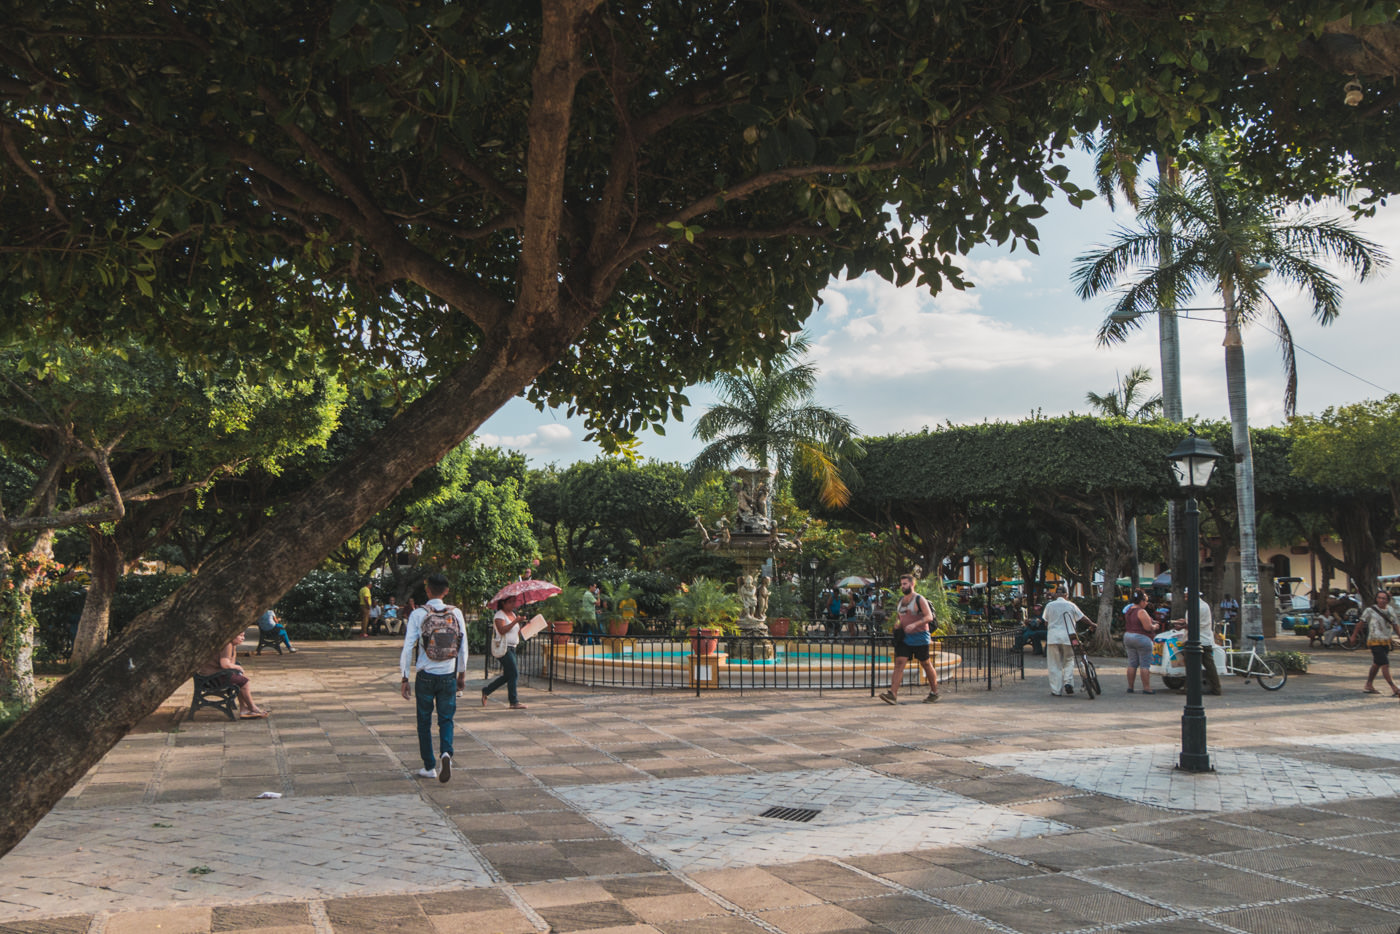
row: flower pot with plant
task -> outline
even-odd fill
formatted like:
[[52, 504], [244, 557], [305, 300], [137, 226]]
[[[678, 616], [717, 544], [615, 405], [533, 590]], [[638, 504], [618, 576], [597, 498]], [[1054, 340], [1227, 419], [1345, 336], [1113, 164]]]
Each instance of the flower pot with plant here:
[[719, 636], [723, 634], [725, 625], [737, 619], [741, 609], [738, 599], [733, 594], [727, 593], [719, 583], [699, 576], [695, 581], [671, 597], [668, 602], [672, 614], [686, 629], [687, 634], [691, 639], [692, 651], [701, 655], [711, 655], [717, 651]]
[[574, 629], [575, 623], [581, 614], [586, 587], [570, 583], [565, 578], [557, 581], [561, 588], [560, 592], [542, 603], [540, 611], [549, 622], [549, 627], [553, 635], [553, 642], [557, 645], [567, 644]]

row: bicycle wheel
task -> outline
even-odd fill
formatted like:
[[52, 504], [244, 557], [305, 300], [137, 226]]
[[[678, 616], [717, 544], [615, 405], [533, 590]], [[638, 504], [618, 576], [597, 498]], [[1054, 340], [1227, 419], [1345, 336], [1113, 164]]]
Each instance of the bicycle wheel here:
[[1086, 690], [1092, 688], [1091, 700], [1094, 695], [1102, 695], [1102, 690], [1097, 675], [1096, 668], [1090, 659], [1086, 656], [1084, 659], [1084, 670], [1083, 674]]
[[[1076, 651], [1074, 657], [1075, 667], [1079, 675], [1083, 691], [1087, 698], [1091, 700], [1095, 697], [1094, 686], [1091, 680], [1089, 669], [1091, 664], [1085, 655], [1080, 652]], [[1098, 679], [1094, 678], [1093, 683]]]
[[1275, 691], [1283, 687], [1287, 679], [1287, 671], [1278, 660], [1256, 657], [1251, 661], [1250, 674], [1257, 678], [1259, 685], [1266, 690]]

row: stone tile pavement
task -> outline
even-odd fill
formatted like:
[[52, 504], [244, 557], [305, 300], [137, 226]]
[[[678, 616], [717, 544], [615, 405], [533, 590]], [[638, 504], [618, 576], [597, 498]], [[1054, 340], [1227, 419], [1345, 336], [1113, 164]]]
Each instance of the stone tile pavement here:
[[[891, 932], [1072, 931], [1397, 932], [1400, 921], [1400, 704], [1358, 692], [1368, 660], [1357, 653], [1315, 654], [1314, 671], [1273, 694], [1236, 680], [1206, 705], [1214, 774], [1176, 773], [1182, 698], [1172, 694], [1051, 698], [1038, 660], [1028, 656], [1028, 678], [988, 692], [964, 687], [937, 705], [884, 705], [861, 691], [646, 694], [525, 686], [526, 711], [478, 707], [474, 681], [459, 707], [454, 775], [449, 784], [418, 780], [412, 705], [397, 695], [396, 644], [374, 638], [353, 644], [308, 644], [297, 655], [252, 657], [245, 662], [269, 720], [231, 723], [208, 711], [187, 719], [188, 686], [107, 755], [20, 846], [0, 860], [0, 932], [99, 934], [350, 934], [354, 932]], [[806, 821], [761, 816], [772, 807], [808, 810]], [[1106, 689], [1120, 682], [1121, 662], [1100, 665]]]

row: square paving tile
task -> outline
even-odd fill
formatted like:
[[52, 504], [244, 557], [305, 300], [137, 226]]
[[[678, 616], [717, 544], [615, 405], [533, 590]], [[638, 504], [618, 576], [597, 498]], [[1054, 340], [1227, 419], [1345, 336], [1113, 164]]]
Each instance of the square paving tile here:
[[[587, 816], [671, 867], [684, 870], [793, 862], [816, 857], [846, 857], [890, 851], [1060, 832], [1068, 828], [1051, 820], [1025, 815], [941, 790], [890, 778], [858, 767], [813, 772], [782, 772], [726, 778], [724, 796], [715, 796], [713, 781], [680, 779], [555, 789], [557, 794], [579, 807]], [[759, 816], [772, 806], [819, 810], [811, 821], [797, 822]]]

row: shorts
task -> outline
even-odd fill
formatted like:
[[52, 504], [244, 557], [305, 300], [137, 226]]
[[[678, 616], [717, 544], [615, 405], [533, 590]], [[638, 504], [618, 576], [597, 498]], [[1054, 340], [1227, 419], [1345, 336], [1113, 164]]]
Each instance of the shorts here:
[[1126, 667], [1130, 669], [1147, 669], [1151, 667], [1153, 652], [1153, 640], [1143, 633], [1124, 633], [1123, 642], [1127, 658]]
[[1373, 664], [1377, 666], [1388, 666], [1389, 662], [1388, 657], [1390, 649], [1390, 644], [1388, 641], [1383, 643], [1369, 645], [1372, 654]]
[[895, 657], [900, 658], [913, 659], [921, 661], [927, 661], [930, 657], [931, 644], [910, 645], [902, 641], [895, 644]]

